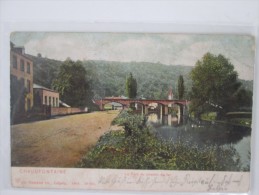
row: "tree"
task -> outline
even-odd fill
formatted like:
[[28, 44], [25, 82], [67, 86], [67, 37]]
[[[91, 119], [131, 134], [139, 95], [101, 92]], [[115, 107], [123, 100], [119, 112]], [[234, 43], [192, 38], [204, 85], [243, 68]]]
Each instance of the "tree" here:
[[85, 69], [82, 65], [81, 61], [77, 61], [75, 62], [70, 59], [67, 59], [61, 66], [57, 77], [53, 82], [52, 84], [53, 88], [59, 92], [61, 96], [61, 100], [68, 104], [69, 105], [75, 107], [83, 107], [91, 105], [91, 100], [93, 96], [93, 94], [90, 86], [90, 82], [87, 78], [87, 73]]
[[128, 98], [136, 98], [137, 94], [137, 82], [135, 78], [133, 76], [131, 72], [129, 76], [126, 80], [126, 91]]
[[180, 75], [178, 79], [178, 97], [179, 99], [183, 99], [184, 93], [185, 91], [184, 80], [182, 75]]
[[238, 104], [239, 102], [240, 107], [239, 108], [240, 111], [252, 111], [252, 104], [253, 92], [249, 90], [247, 90], [242, 87], [242, 88], [239, 89], [236, 96], [237, 97], [236, 100]]
[[190, 73], [192, 81], [191, 104], [191, 111], [195, 111], [195, 113], [199, 115], [204, 112], [215, 111], [219, 113], [219, 116], [238, 107], [240, 102], [237, 101], [237, 97], [238, 91], [241, 85], [237, 80], [238, 76], [237, 72], [234, 70], [234, 66], [222, 55], [218, 55], [218, 56], [208, 53], [203, 56], [203, 58], [197, 61], [194, 69]]

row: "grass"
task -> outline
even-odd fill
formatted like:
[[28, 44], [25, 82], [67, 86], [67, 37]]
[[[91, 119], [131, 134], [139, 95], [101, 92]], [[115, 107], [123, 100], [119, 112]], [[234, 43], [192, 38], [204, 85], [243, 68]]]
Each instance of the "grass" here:
[[218, 120], [216, 119], [217, 115], [216, 112], [206, 112], [208, 113], [204, 113], [201, 115], [201, 119], [207, 121], [215, 121], [220, 123], [236, 125], [240, 126], [251, 127], [252, 121], [252, 117], [250, 112], [231, 112], [227, 113], [224, 120]]
[[123, 111], [113, 122], [115, 124], [121, 125], [122, 129], [118, 131], [112, 131], [107, 133], [101, 137], [95, 147], [90, 152], [86, 154], [78, 164], [78, 167], [89, 168], [103, 168], [126, 169], [151, 169], [174, 170], [194, 170], [227, 171], [240, 171], [240, 166], [239, 157], [236, 151], [233, 147], [223, 147], [207, 145], [200, 147], [182, 142], [174, 143], [169, 143], [157, 138], [154, 134], [151, 133], [151, 127], [145, 125], [143, 117]]
[[201, 119], [203, 120], [210, 121], [215, 121], [217, 116], [216, 112], [206, 112], [208, 113], [204, 113], [201, 115]]

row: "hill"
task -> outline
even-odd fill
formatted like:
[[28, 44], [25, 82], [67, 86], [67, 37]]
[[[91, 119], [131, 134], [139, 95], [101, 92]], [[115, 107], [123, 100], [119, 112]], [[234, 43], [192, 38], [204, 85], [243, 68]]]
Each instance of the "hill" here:
[[[138, 86], [138, 97], [142, 97], [150, 99], [162, 99], [167, 98], [169, 88], [172, 88], [175, 97], [177, 98], [177, 83], [179, 75], [183, 75], [186, 89], [185, 98], [188, 98], [188, 92], [191, 88], [191, 81], [189, 77], [189, 74], [193, 67], [189, 66], [175, 65], [165, 65], [160, 63], [138, 62], [124, 62], [106, 61], [88, 60], [82, 62], [87, 72], [88, 81], [89, 79], [96, 98], [101, 97], [126, 95], [125, 90], [125, 80], [131, 71], [133, 75], [136, 78]], [[33, 56], [30, 56], [34, 62], [34, 83], [50, 88], [53, 80], [55, 79], [59, 71], [59, 68], [64, 61], [61, 61], [45, 58]], [[240, 80], [242, 83], [245, 89], [252, 90], [253, 82], [249, 81]]]
[[190, 87], [191, 82], [188, 75], [192, 68], [187, 66], [169, 66], [157, 63], [139, 62], [118, 62], [96, 61], [84, 61], [83, 64], [87, 71], [91, 73], [91, 75], [95, 75], [93, 79], [95, 79], [93, 83], [95, 91], [95, 94], [103, 97], [106, 96], [114, 96], [125, 95], [125, 81], [130, 72], [131, 72], [137, 81], [138, 87], [138, 97], [152, 98], [156, 99], [163, 98], [167, 98], [168, 91], [171, 86], [175, 95], [177, 85], [178, 77], [181, 73], [184, 77], [187, 91]]
[[30, 55], [27, 54], [27, 56], [33, 60], [33, 65], [34, 63], [33, 70], [33, 77], [34, 83], [44, 86], [48, 88], [51, 88], [51, 85], [54, 78], [56, 78], [57, 75], [59, 71], [59, 68], [63, 62], [64, 61], [59, 61], [57, 60]]

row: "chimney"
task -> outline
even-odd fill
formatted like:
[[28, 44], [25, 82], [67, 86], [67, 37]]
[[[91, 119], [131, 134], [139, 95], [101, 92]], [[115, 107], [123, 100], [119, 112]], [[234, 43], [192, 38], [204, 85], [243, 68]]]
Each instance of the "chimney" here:
[[18, 53], [21, 54], [25, 54], [25, 48], [23, 47], [14, 47], [13, 50]]
[[13, 44], [15, 43], [10, 42], [10, 46], [11, 50], [13, 49], [15, 45]]

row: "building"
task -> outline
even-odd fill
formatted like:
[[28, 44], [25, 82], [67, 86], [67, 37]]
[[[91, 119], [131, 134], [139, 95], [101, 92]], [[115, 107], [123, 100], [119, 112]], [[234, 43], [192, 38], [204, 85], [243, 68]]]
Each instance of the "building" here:
[[33, 62], [28, 55], [25, 54], [25, 50], [24, 47], [17, 47], [12, 43], [11, 42], [10, 57], [10, 62], [11, 96], [11, 113], [12, 115], [18, 113], [19, 116], [25, 115], [25, 113], [31, 110], [33, 106]]
[[58, 92], [36, 84], [33, 84], [33, 90], [34, 100], [34, 104], [39, 106], [43, 105], [47, 105], [53, 107], [59, 107], [59, 94]]
[[173, 100], [174, 98], [173, 92], [171, 87], [168, 92], [168, 100]]
[[[173, 100], [174, 99], [173, 90], [172, 92], [172, 88], [171, 86], [168, 92], [168, 100]], [[172, 106], [172, 104], [170, 104], [167, 106], [171, 108]]]

